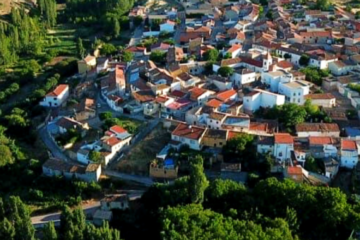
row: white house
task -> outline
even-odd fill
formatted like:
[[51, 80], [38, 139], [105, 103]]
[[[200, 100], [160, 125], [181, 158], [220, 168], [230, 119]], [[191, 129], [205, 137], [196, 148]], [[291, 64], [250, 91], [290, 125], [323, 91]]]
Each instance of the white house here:
[[235, 44], [230, 47], [230, 48], [223, 52], [224, 57], [226, 54], [230, 54], [231, 58], [235, 58], [239, 56], [241, 52], [242, 48], [242, 45], [238, 44]]
[[207, 77], [207, 79], [209, 83], [213, 83], [220, 91], [229, 90], [227, 89], [232, 89], [233, 85], [232, 81], [228, 78], [227, 77], [223, 77], [216, 75], [211, 75]]
[[336, 99], [334, 95], [330, 93], [326, 93], [322, 94], [320, 93], [318, 94], [309, 94], [305, 96], [305, 100], [310, 100], [313, 105], [320, 106], [328, 108], [331, 108], [336, 106]]
[[[310, 55], [306, 54], [310, 57], [309, 65], [312, 66], [316, 67], [320, 69], [327, 69], [330, 62], [333, 62], [338, 60], [336, 56], [325, 54], [326, 55], [325, 57], [314, 55]], [[294, 64], [299, 66], [300, 65], [299, 61], [304, 52], [303, 52], [290, 48], [281, 47], [276, 50], [276, 54], [283, 56], [286, 54], [290, 55], [290, 62]]]
[[59, 176], [63, 176], [67, 179], [77, 178], [78, 179], [89, 182], [96, 181], [96, 183], [99, 179], [101, 174], [101, 168], [100, 164], [88, 164], [87, 166], [83, 166], [75, 165], [71, 163], [61, 160], [55, 158], [51, 158], [43, 164], [42, 169], [44, 175], [50, 177]]
[[69, 95], [69, 85], [65, 84], [60, 84], [51, 92], [48, 93], [40, 103], [41, 106], [48, 107], [58, 107], [62, 105], [65, 102]]
[[226, 117], [223, 121], [223, 123], [221, 127], [223, 129], [230, 130], [238, 132], [246, 132], [249, 130], [250, 126], [250, 117], [247, 115], [244, 114], [240, 116], [230, 115], [226, 116]]
[[277, 94], [263, 90], [257, 89], [256, 89], [243, 97], [243, 104], [244, 110], [251, 112], [253, 112], [257, 110], [261, 107], [266, 108], [271, 108], [277, 105], [283, 105], [285, 102], [285, 96], [283, 95]]
[[328, 66], [329, 66], [329, 69], [333, 75], [341, 76], [342, 75], [346, 75], [350, 73], [350, 72], [356, 68], [356, 65], [349, 62], [344, 61], [340, 60], [338, 61], [330, 62]]
[[279, 161], [291, 160], [291, 153], [294, 149], [294, 140], [292, 136], [290, 134], [286, 133], [278, 133], [274, 134], [274, 147], [273, 156]]
[[261, 154], [266, 154], [268, 153], [273, 154], [274, 148], [274, 137], [264, 136], [258, 136], [257, 147], [257, 152]]
[[178, 142], [182, 145], [188, 145], [191, 149], [196, 150], [201, 150], [202, 148], [201, 141], [205, 133], [205, 128], [189, 125], [184, 123], [180, 123], [172, 133], [171, 138], [173, 141]]
[[355, 167], [359, 160], [358, 153], [358, 148], [356, 143], [357, 142], [353, 140], [343, 139], [341, 142], [340, 157], [341, 161], [340, 165], [343, 167], [349, 168], [351, 169]]
[[208, 101], [209, 97], [215, 93], [215, 92], [206, 89], [195, 87], [189, 90], [190, 94], [190, 100], [198, 102], [196, 103], [201, 106], [202, 105], [206, 102]]
[[207, 126], [208, 127], [211, 129], [220, 130], [221, 128], [221, 126], [224, 121], [226, 117], [226, 114], [217, 112], [213, 112], [211, 113], [210, 113], [206, 120]]
[[245, 84], [247, 84], [255, 81], [256, 79], [256, 73], [253, 71], [247, 68], [241, 67], [243, 68], [236, 68], [234, 72], [230, 78], [230, 79], [233, 83], [235, 86], [239, 86], [239, 87]]
[[335, 137], [339, 137], [340, 135], [340, 131], [339, 126], [335, 123], [300, 123], [302, 124], [297, 124], [295, 127], [297, 134], [298, 137], [322, 136]]
[[261, 81], [266, 84], [267, 84], [271, 92], [273, 92], [277, 93], [279, 90], [279, 84], [280, 82], [287, 83], [293, 81], [293, 75], [283, 70], [277, 70], [279, 71], [266, 72], [262, 72], [261, 75]]
[[305, 101], [305, 95], [309, 94], [310, 90], [311, 83], [310, 83], [306, 81], [294, 81], [292, 82], [284, 83], [280, 82], [279, 85], [279, 94], [281, 94], [285, 95], [285, 101], [291, 103], [295, 103], [299, 105], [303, 105]]
[[102, 71], [107, 70], [109, 62], [109, 59], [106, 57], [100, 57], [102, 58], [97, 58], [96, 61], [96, 69], [97, 73], [100, 73]]
[[175, 27], [176, 23], [172, 21], [168, 20], [167, 21], [161, 24], [160, 25], [160, 32], [170, 32], [170, 33], [175, 31]]

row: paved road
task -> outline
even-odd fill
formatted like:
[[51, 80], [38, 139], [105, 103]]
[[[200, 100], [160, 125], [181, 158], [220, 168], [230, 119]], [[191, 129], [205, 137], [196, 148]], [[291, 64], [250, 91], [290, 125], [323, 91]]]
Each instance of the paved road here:
[[[33, 226], [36, 228], [41, 228], [48, 222], [53, 221], [56, 226], [59, 226], [60, 222], [60, 218], [61, 212], [54, 212], [56, 213], [42, 214], [44, 215], [35, 216], [31, 217], [31, 221]], [[92, 216], [95, 212], [100, 206], [100, 201], [97, 201], [90, 204], [86, 204], [82, 205], [82, 208], [86, 216]], [[143, 190], [122, 190], [118, 192], [120, 193], [124, 193], [128, 194], [129, 198], [130, 201], [138, 199], [143, 195], [145, 191]]]
[[143, 26], [141, 25], [139, 26], [135, 29], [135, 30], [131, 39], [130, 38], [129, 46], [133, 46], [137, 45], [141, 41], [143, 33]]
[[128, 174], [122, 173], [115, 171], [109, 170], [105, 170], [104, 173], [105, 175], [124, 180], [129, 181], [136, 182], [142, 184], [146, 186], [150, 186], [154, 183], [152, 179], [150, 177], [146, 177], [142, 176]]
[[46, 125], [39, 130], [39, 135], [42, 140], [47, 147], [47, 148], [51, 153], [53, 157], [63, 160], [67, 161], [71, 161], [61, 150], [55, 143], [51, 138], [48, 131], [47, 130], [47, 125]]
[[[56, 226], [58, 226], [60, 222], [60, 218], [61, 212], [57, 212], [55, 213], [51, 213], [38, 216], [31, 217], [31, 221], [33, 226], [36, 228], [41, 228], [48, 222], [53, 221]], [[93, 215], [96, 210], [100, 207], [100, 201], [98, 201], [91, 204], [87, 204], [82, 206], [83, 212], [84, 210], [85, 215]]]

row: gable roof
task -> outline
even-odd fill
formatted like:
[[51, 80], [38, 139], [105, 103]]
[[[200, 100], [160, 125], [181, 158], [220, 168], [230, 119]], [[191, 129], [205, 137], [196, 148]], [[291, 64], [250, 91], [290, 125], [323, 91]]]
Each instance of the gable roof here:
[[344, 139], [341, 142], [341, 149], [344, 150], [357, 150], [357, 146], [356, 141], [352, 140]]
[[221, 101], [226, 101], [233, 96], [237, 94], [237, 93], [234, 89], [230, 89], [228, 90], [227, 90], [217, 94], [216, 98], [220, 100]]
[[68, 89], [69, 85], [65, 84], [61, 84], [57, 86], [53, 91], [48, 93], [46, 96], [55, 97], [56, 97], [62, 94]]
[[294, 143], [294, 139], [293, 138], [290, 134], [286, 133], [278, 133], [274, 134], [274, 140], [275, 144], [292, 144]]
[[339, 126], [335, 123], [300, 123], [302, 124], [297, 124], [296, 127], [295, 126], [297, 132], [310, 132], [308, 131], [317, 132], [340, 132]]
[[188, 125], [184, 123], [180, 123], [172, 133], [172, 135], [179, 136], [185, 138], [196, 140], [199, 140], [203, 135], [205, 131], [205, 129], [200, 127], [189, 125]]
[[330, 137], [316, 137], [310, 136], [309, 139], [309, 144], [312, 145], [329, 145], [334, 143], [333, 139]]
[[110, 130], [111, 131], [117, 134], [121, 134], [127, 132], [123, 127], [116, 125], [115, 125], [111, 127]]

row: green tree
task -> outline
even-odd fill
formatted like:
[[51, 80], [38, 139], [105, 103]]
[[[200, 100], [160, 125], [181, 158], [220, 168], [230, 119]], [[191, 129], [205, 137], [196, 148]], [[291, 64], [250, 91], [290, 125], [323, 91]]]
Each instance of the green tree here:
[[331, 5], [331, 1], [329, 0], [316, 0], [316, 8], [324, 11], [330, 10], [329, 9]]
[[205, 52], [203, 58], [204, 56], [204, 60], [212, 62], [218, 61], [217, 60], [219, 56], [219, 51], [216, 49], [211, 49]]
[[307, 114], [306, 110], [302, 107], [294, 103], [287, 103], [289, 104], [284, 104], [281, 108], [281, 114], [279, 117], [280, 122], [284, 123], [284, 126], [288, 128], [291, 128], [298, 124], [302, 123], [304, 122], [307, 115]]
[[228, 77], [232, 75], [234, 73], [234, 69], [228, 66], [222, 66], [224, 67], [220, 67], [218, 70], [218, 74], [219, 74], [224, 77]]
[[223, 147], [222, 152], [224, 157], [224, 161], [229, 162], [243, 162], [247, 159], [251, 160], [252, 162], [254, 148], [252, 147], [254, 139], [252, 135], [244, 133], [242, 133], [230, 139], [229, 139]]
[[5, 165], [12, 164], [14, 161], [14, 159], [11, 151], [9, 147], [3, 144], [0, 144], [0, 167], [7, 166]]
[[99, 116], [100, 120], [104, 121], [105, 120], [113, 118], [112, 117], [112, 112], [108, 111], [106, 112], [100, 113]]
[[48, 222], [44, 227], [42, 233], [43, 231], [43, 238], [41, 239], [46, 240], [57, 240], [58, 238], [57, 233], [55, 229], [54, 223], [51, 221], [52, 222]]
[[1, 221], [0, 222], [0, 239], [13, 240], [15, 236], [15, 229], [11, 222], [6, 218], [5, 218]]
[[291, 59], [291, 55], [287, 53], [285, 53], [284, 56], [285, 59], [288, 60], [286, 59]]
[[133, 19], [133, 23], [135, 27], [136, 27], [142, 24], [143, 20], [143, 17], [141, 16], [137, 16]]
[[117, 53], [117, 48], [112, 44], [103, 44], [100, 50], [101, 54], [103, 55], [107, 55], [107, 56]]
[[206, 178], [203, 167], [203, 160], [201, 156], [202, 155], [198, 155], [191, 161], [190, 165], [190, 169], [189, 188], [189, 192], [191, 197], [191, 201], [194, 203], [202, 203], [204, 199], [204, 192], [208, 186], [209, 184], [208, 180]]
[[231, 53], [227, 52], [223, 57], [223, 59], [228, 59], [232, 58], [232, 57]]
[[190, 204], [192, 205], [169, 208], [163, 211], [162, 231], [161, 231], [163, 239], [184, 239], [184, 236], [191, 236], [191, 239], [205, 240], [206, 239], [235, 239], [239, 240], [252, 239], [292, 240], [293, 238], [286, 222], [280, 218], [273, 221], [269, 220], [269, 224], [271, 227], [264, 229], [261, 226], [250, 221], [245, 221], [235, 220], [230, 217], [225, 217], [221, 214], [212, 211], [208, 209], [204, 210], [201, 205]]
[[163, 52], [159, 50], [154, 50], [156, 51], [152, 51], [150, 55], [150, 60], [155, 62], [157, 63], [161, 63], [165, 62], [166, 56], [166, 52]]
[[127, 62], [131, 62], [133, 60], [134, 56], [134, 54], [132, 52], [128, 51], [124, 51], [122, 55], [122, 61]]
[[103, 158], [102, 157], [101, 153], [93, 150], [94, 151], [90, 151], [89, 155], [89, 159], [94, 162], [99, 163], [101, 162]]
[[84, 58], [86, 53], [86, 49], [84, 48], [82, 39], [80, 38], [78, 38], [77, 41], [77, 50], [78, 56], [82, 59]]
[[112, 22], [113, 26], [113, 35], [114, 37], [118, 37], [120, 33], [120, 25], [119, 21], [115, 18], [113, 18], [113, 24]]
[[302, 66], [307, 66], [309, 63], [310, 59], [308, 55], [304, 54], [302, 55], [301, 56], [299, 60], [299, 64]]

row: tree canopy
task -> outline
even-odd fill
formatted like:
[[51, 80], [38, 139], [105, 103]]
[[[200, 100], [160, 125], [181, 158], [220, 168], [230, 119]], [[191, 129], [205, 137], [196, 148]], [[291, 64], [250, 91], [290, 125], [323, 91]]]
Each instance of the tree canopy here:
[[228, 66], [222, 66], [224, 67], [220, 67], [218, 70], [218, 74], [219, 74], [223, 77], [227, 77], [231, 76], [234, 72], [234, 69]]

